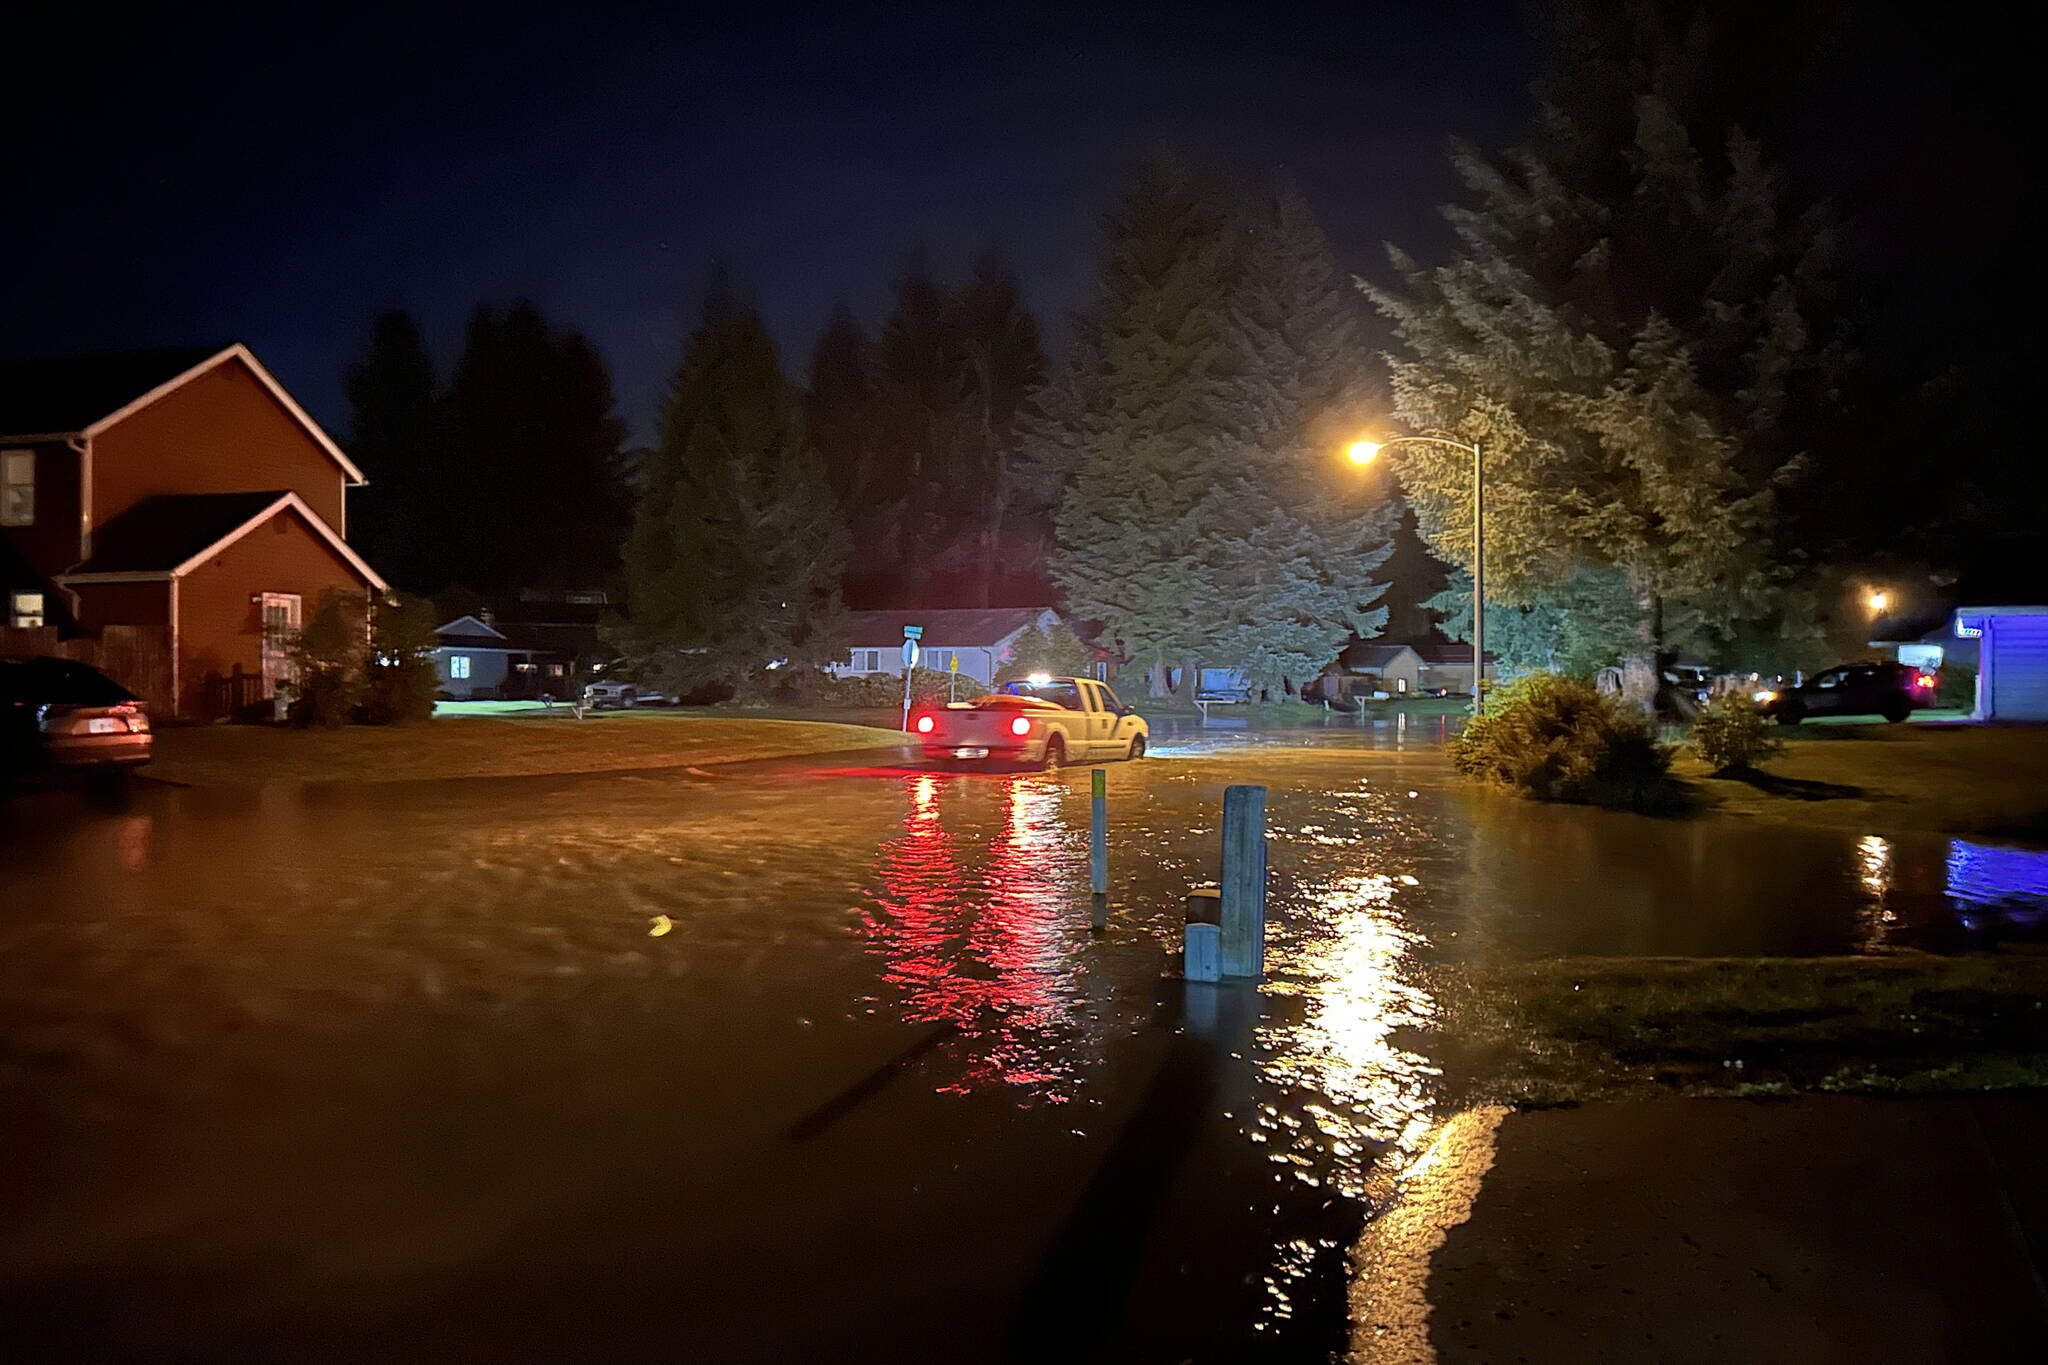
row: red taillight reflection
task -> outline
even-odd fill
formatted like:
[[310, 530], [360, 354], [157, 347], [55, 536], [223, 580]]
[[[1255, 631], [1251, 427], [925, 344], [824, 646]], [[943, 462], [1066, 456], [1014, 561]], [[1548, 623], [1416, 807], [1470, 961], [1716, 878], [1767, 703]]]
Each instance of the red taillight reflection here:
[[1027, 736], [1030, 731], [1031, 722], [1028, 718], [1019, 716], [1011, 721], [1010, 728], [1012, 734], [1019, 737]]
[[915, 730], [922, 734], [929, 734], [935, 729], [935, 719], [929, 715], [918, 716], [914, 723]]

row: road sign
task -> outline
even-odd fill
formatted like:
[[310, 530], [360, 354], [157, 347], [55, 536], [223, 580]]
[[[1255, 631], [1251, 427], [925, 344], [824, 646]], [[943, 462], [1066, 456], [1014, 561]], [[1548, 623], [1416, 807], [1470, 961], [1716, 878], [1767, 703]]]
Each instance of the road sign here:
[[920, 656], [920, 648], [916, 638], [906, 638], [902, 647], [902, 659], [906, 668], [914, 668], [918, 663]]
[[922, 638], [922, 626], [906, 625], [902, 627], [905, 640], [917, 640]]
[[957, 653], [950, 655], [948, 670], [952, 673], [957, 673], [959, 670], [959, 661]]

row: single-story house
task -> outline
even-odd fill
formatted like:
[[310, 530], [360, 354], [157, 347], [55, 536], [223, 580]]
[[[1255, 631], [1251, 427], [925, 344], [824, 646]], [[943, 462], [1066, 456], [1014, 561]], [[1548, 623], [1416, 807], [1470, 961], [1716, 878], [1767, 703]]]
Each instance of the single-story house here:
[[[1469, 643], [1455, 642], [1446, 644], [1428, 644], [1415, 649], [1422, 662], [1418, 671], [1418, 686], [1422, 689], [1442, 689], [1454, 693], [1469, 693], [1473, 690], [1472, 669], [1472, 647]], [[1497, 680], [1498, 657], [1489, 651], [1484, 660], [1484, 677], [1489, 682]]]
[[1060, 623], [1059, 614], [1050, 607], [1016, 608], [857, 611], [849, 614], [847, 637], [850, 647], [846, 661], [829, 665], [827, 671], [838, 677], [877, 675], [902, 676], [905, 670], [902, 655], [905, 626], [921, 628], [919, 667], [946, 673], [957, 658], [959, 676], [990, 685], [1022, 633], [1031, 629], [1049, 630]]
[[431, 653], [440, 690], [453, 700], [569, 698], [577, 686], [573, 656], [523, 638], [516, 625], [502, 630], [486, 614], [462, 616], [435, 629], [439, 642]]
[[2048, 605], [1959, 607], [1953, 617], [1953, 634], [1960, 640], [1974, 640], [1979, 648], [1975, 718], [1980, 720], [2048, 721]]
[[1367, 696], [1384, 693], [1398, 696], [1421, 690], [1425, 663], [1421, 654], [1409, 644], [1364, 642], [1348, 646], [1333, 667], [1336, 675], [1324, 684], [1328, 695]]

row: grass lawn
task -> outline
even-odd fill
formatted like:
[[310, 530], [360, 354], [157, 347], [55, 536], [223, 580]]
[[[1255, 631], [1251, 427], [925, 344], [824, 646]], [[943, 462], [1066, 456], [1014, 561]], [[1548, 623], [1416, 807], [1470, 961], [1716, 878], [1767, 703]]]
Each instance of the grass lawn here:
[[1650, 1090], [1713, 1095], [1838, 1091], [1906, 1093], [2048, 1085], [2048, 954], [2007, 952], [1948, 957], [1911, 953], [1868, 958], [1772, 959], [1567, 959], [1474, 970], [1458, 1014], [1455, 1069], [1483, 1100], [1547, 1105]]
[[565, 710], [548, 713], [530, 709], [481, 715], [444, 716], [407, 726], [305, 730], [229, 725], [165, 729], [157, 733], [155, 759], [144, 771], [147, 776], [197, 786], [232, 786], [268, 781], [393, 781], [535, 775], [703, 765], [894, 746], [902, 741], [899, 732], [837, 722], [799, 721], [669, 710], [604, 712], [577, 721]]
[[2048, 727], [2004, 727], [1924, 722], [1909, 724], [1811, 723], [1784, 731], [1786, 750], [1756, 774], [1716, 779], [1698, 758], [1683, 753], [1674, 769], [1708, 813], [1759, 817], [1813, 825], [1880, 832], [1921, 831], [1990, 835], [2048, 843]]

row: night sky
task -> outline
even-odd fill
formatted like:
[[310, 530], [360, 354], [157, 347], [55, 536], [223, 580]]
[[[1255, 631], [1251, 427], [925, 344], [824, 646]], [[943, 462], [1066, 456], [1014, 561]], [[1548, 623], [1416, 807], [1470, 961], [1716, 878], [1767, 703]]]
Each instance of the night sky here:
[[530, 296], [555, 323], [585, 330], [614, 368], [622, 414], [644, 438], [705, 277], [722, 260], [749, 282], [799, 378], [815, 333], [839, 302], [878, 324], [894, 279], [919, 251], [944, 276], [991, 248], [1012, 265], [1056, 345], [1059, 316], [1082, 301], [1093, 266], [1096, 223], [1132, 159], [1164, 141], [1248, 173], [1292, 175], [1311, 197], [1352, 269], [1378, 269], [1383, 238], [1429, 252], [1446, 240], [1435, 210], [1455, 189], [1444, 153], [1453, 134], [1491, 145], [1511, 140], [1527, 113], [1532, 55], [1517, 5], [1504, 0], [1237, 8], [923, 6], [592, 8], [587, 14], [500, 6], [482, 14], [357, 5], [314, 19], [279, 6], [238, 11], [176, 6], [135, 22], [95, 6], [37, 35], [8, 77], [8, 210], [0, 227], [2, 350], [30, 352], [247, 340], [323, 422], [346, 433], [341, 373], [362, 351], [373, 312], [403, 306], [420, 318], [445, 368], [475, 304]]

